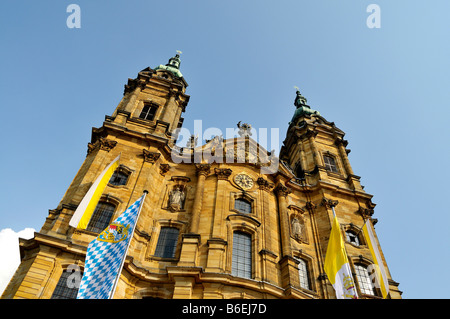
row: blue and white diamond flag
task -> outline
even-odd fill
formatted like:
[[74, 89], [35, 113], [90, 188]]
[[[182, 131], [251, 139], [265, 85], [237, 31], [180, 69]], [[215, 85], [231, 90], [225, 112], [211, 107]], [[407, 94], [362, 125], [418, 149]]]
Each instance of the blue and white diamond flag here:
[[134, 230], [139, 214], [141, 206], [146, 194], [145, 194], [133, 204], [115, 220], [94, 240], [88, 245], [83, 276], [80, 285], [78, 292], [77, 299], [106, 299], [111, 298], [114, 292], [115, 284], [118, 279]]

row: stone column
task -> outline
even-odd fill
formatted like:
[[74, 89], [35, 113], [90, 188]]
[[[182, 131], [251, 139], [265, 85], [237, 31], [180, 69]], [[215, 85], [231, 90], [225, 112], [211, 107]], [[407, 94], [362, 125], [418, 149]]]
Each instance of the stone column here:
[[347, 142], [343, 140], [339, 138], [340, 139], [336, 139], [335, 143], [337, 146], [341, 157], [343, 161], [344, 167], [346, 171], [347, 175], [352, 175], [354, 174], [352, 168], [348, 159], [347, 153], [345, 149], [346, 143]]
[[320, 157], [319, 153], [315, 144], [314, 137], [318, 134], [317, 132], [309, 131], [307, 133], [308, 140], [309, 139], [310, 146], [312, 150], [314, 162], [315, 166], [322, 166], [321, 164]]
[[225, 267], [225, 257], [224, 259], [227, 244], [226, 237], [223, 233], [223, 225], [224, 213], [228, 203], [226, 193], [226, 185], [228, 182], [228, 178], [231, 174], [233, 170], [226, 168], [215, 168], [214, 171], [217, 177], [217, 184], [213, 222], [213, 227], [211, 237], [207, 242], [208, 250], [207, 264], [205, 271], [208, 272], [223, 272]]
[[298, 144], [299, 144], [300, 159], [300, 163], [303, 170], [304, 171], [306, 171], [307, 164], [306, 157], [304, 149], [304, 146], [302, 142], [300, 140]]
[[286, 197], [290, 192], [288, 188], [280, 183], [274, 188], [276, 193], [278, 201], [278, 208], [280, 219], [281, 228], [280, 231], [281, 235], [282, 251], [282, 257], [287, 256], [291, 256], [290, 242], [289, 233], [289, 225], [287, 208]]
[[263, 248], [259, 253], [262, 259], [261, 276], [264, 281], [270, 282], [276, 284], [278, 276], [276, 270], [278, 267], [276, 264], [277, 255], [273, 252], [276, 251], [273, 238], [273, 227], [276, 227], [276, 223], [274, 223], [273, 209], [270, 205], [269, 196], [274, 185], [262, 177], [259, 177], [256, 181], [259, 187], [260, 192], [262, 216], [261, 217], [263, 221], [262, 225], [263, 243]]
[[144, 87], [145, 89], [145, 82], [138, 82], [137, 84], [136, 82], [136, 87], [129, 100], [125, 106], [123, 110], [124, 111], [131, 113], [134, 109], [134, 107], [136, 103], [137, 98], [141, 92]]
[[169, 133], [170, 131], [171, 133], [177, 128], [179, 120], [181, 116], [182, 110], [183, 112], [183, 108], [182, 106], [178, 106], [175, 116], [169, 129]]
[[344, 169], [345, 169], [347, 175], [346, 179], [349, 185], [353, 190], [357, 190], [362, 191], [362, 187], [360, 183], [360, 177], [356, 175], [354, 175], [354, 173], [350, 164], [345, 146], [347, 145], [347, 141], [344, 140], [340, 138], [339, 138], [334, 142], [337, 146], [344, 165]]
[[209, 164], [196, 164], [196, 167], [198, 178], [195, 196], [192, 213], [191, 225], [190, 232], [197, 234], [199, 226], [200, 214], [202, 206], [203, 195], [204, 191], [204, 183], [207, 175], [209, 174], [211, 165]]
[[226, 210], [228, 203], [226, 191], [226, 185], [228, 182], [228, 178], [231, 174], [232, 170], [227, 168], [223, 169], [215, 168], [214, 171], [217, 177], [217, 185], [215, 203], [215, 207], [213, 225], [212, 238], [222, 238], [222, 232], [221, 225], [223, 225], [222, 221], [224, 212]]
[[178, 108], [179, 108], [176, 102], [176, 98], [178, 94], [177, 92], [170, 89], [169, 92], [168, 96], [168, 100], [165, 106], [164, 107], [163, 113], [160, 119], [164, 122], [169, 123], [169, 126], [173, 121], [175, 116]]

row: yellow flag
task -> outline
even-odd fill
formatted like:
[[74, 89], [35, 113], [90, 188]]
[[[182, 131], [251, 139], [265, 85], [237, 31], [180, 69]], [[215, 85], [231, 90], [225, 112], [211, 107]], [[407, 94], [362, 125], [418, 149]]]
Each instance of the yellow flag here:
[[383, 262], [380, 252], [379, 247], [372, 231], [372, 224], [369, 218], [363, 227], [363, 232], [374, 261], [376, 281], [375, 284], [380, 286], [380, 289], [382, 293], [383, 298], [386, 298], [389, 292], [389, 286], [387, 276]]
[[101, 196], [104, 190], [112, 175], [118, 166], [119, 165], [120, 155], [112, 161], [104, 170], [95, 181], [86, 194], [77, 208], [69, 223], [69, 225], [73, 227], [82, 229], [86, 229], [90, 219]]
[[347, 256], [345, 250], [344, 241], [341, 234], [339, 223], [336, 216], [334, 218], [326, 254], [324, 269], [329, 279], [335, 290], [337, 299], [357, 299], [358, 297], [352, 275]]

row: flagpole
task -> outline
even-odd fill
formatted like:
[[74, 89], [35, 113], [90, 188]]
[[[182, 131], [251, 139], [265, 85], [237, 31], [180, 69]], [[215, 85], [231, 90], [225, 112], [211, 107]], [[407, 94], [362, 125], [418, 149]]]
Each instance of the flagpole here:
[[133, 237], [134, 233], [141, 211], [144, 201], [148, 192], [147, 190], [144, 190], [144, 197], [141, 202], [138, 213], [136, 218], [136, 222], [135, 222], [131, 233], [130, 234], [130, 239], [127, 245], [127, 247], [121, 263], [121, 265], [119, 269], [112, 289], [108, 299], [112, 299], [114, 294], [117, 287], [117, 284], [119, 280], [124, 264], [127, 254], [129, 248], [132, 240], [132, 235]]
[[359, 235], [363, 230], [363, 229], [370, 217], [366, 218], [365, 219], [364, 214], [361, 214], [362, 218], [363, 218], [364, 222], [360, 229], [356, 235], [356, 236], [360, 236]]

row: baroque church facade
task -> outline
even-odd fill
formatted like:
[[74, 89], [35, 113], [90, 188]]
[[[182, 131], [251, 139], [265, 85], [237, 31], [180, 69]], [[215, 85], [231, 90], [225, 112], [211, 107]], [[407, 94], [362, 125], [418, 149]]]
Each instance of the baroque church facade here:
[[[370, 266], [374, 261], [360, 229], [368, 217], [375, 225], [373, 196], [364, 191], [349, 162], [347, 144], [342, 131], [307, 105], [307, 101], [298, 91], [294, 102], [296, 109], [289, 126], [278, 159], [251, 138], [248, 124], [239, 124], [239, 137], [227, 139], [217, 137], [198, 147], [194, 138], [182, 149], [174, 143], [190, 98], [186, 93], [187, 83], [180, 71], [180, 58], [178, 53], [168, 64], [142, 70], [126, 84], [123, 97], [111, 116], [106, 116], [102, 126], [93, 129], [86, 158], [58, 206], [51, 209], [41, 229], [29, 240], [20, 239], [21, 263], [1, 298], [76, 298], [77, 288], [73, 283], [74, 269], [83, 269], [88, 244], [146, 190], [148, 191], [113, 298], [190, 298], [194, 299], [267, 298], [332, 299], [337, 297], [324, 271], [324, 262], [334, 211], [339, 221], [359, 298], [382, 298], [379, 289], [371, 280]], [[120, 164], [105, 189], [86, 230], [68, 226], [72, 215], [95, 179], [120, 154]], [[390, 298], [402, 298], [398, 286], [387, 269]]]

